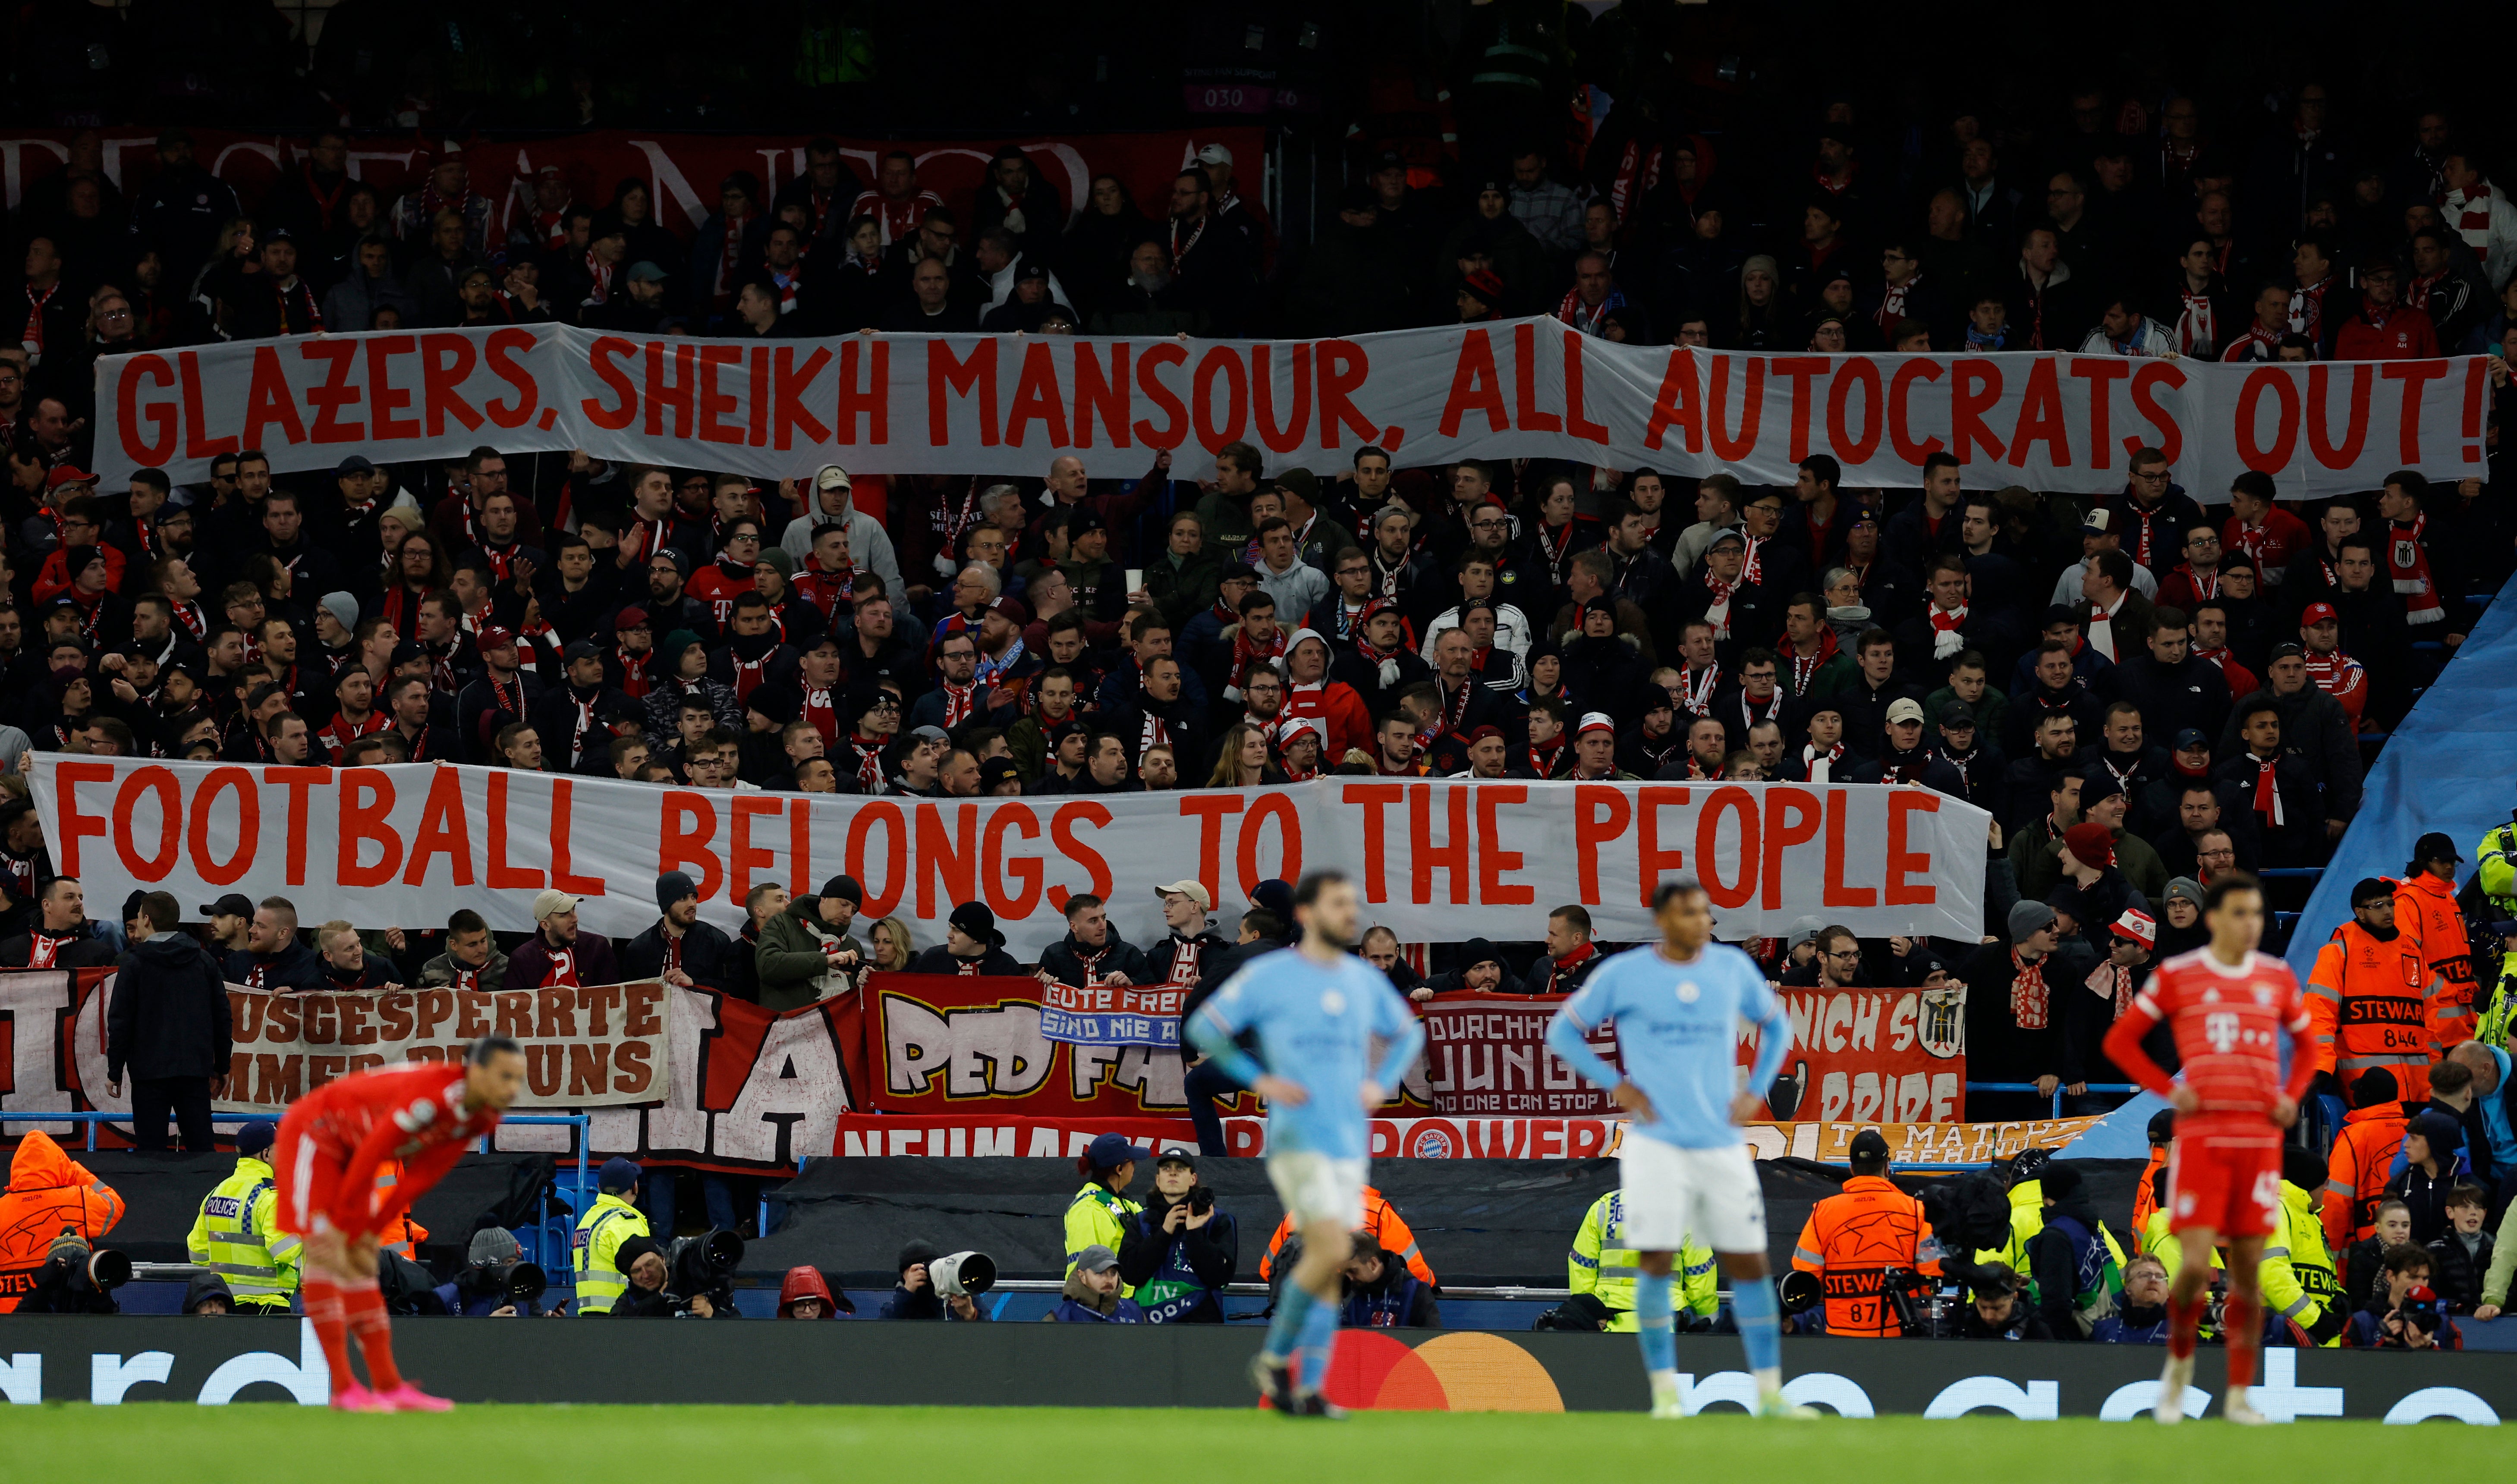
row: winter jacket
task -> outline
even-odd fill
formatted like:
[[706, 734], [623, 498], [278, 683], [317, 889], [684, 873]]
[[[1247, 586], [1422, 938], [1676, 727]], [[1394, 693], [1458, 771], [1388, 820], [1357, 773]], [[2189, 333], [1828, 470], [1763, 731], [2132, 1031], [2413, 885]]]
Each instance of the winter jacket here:
[[69, 1231], [92, 1244], [114, 1226], [125, 1210], [122, 1197], [66, 1155], [49, 1133], [32, 1129], [22, 1135], [12, 1161], [8, 1188], [0, 1197], [0, 1314], [15, 1312], [31, 1290], [55, 1240]]
[[823, 946], [834, 941], [840, 950], [857, 952], [861, 966], [871, 954], [852, 935], [833, 934], [819, 914], [819, 897], [802, 896], [791, 899], [787, 910], [761, 925], [759, 946], [752, 954], [762, 1007], [776, 1012], [803, 1007], [853, 988], [853, 975], [832, 964]]
[[450, 953], [440, 954], [424, 963], [420, 971], [419, 984], [424, 987], [450, 987], [462, 982], [463, 975], [470, 974], [475, 988], [495, 989], [505, 986], [509, 957], [497, 949], [493, 940], [489, 955], [477, 970], [458, 963]]
[[1046, 1317], [1046, 1322], [1138, 1324], [1148, 1322], [1145, 1312], [1132, 1298], [1120, 1297], [1117, 1293], [1101, 1294], [1087, 1286], [1081, 1272], [1070, 1272], [1064, 1282], [1062, 1302]]
[[[683, 933], [679, 967], [699, 986], [719, 991], [731, 991], [736, 975], [737, 945], [722, 930], [704, 920], [697, 920]], [[666, 959], [664, 935], [661, 919], [629, 943], [620, 957], [619, 968], [628, 983], [661, 979]]]
[[1081, 989], [1105, 976], [1116, 973], [1131, 983], [1144, 982], [1148, 963], [1142, 952], [1123, 940], [1115, 928], [1108, 928], [1104, 944], [1099, 949], [1087, 949], [1072, 933], [1042, 951], [1040, 967], [1060, 983]]
[[811, 1265], [798, 1265], [789, 1269], [782, 1284], [777, 1311], [777, 1318], [793, 1318], [792, 1307], [798, 1300], [809, 1297], [821, 1299], [824, 1311], [822, 1318], [853, 1317], [853, 1314], [842, 1314], [821, 1273]]
[[319, 991], [329, 988], [321, 957], [305, 945], [292, 940], [275, 954], [260, 954], [240, 950], [227, 952], [222, 957], [221, 970], [225, 982], [252, 986], [273, 992]]
[[2470, 1313], [2481, 1300], [2484, 1279], [2495, 1254], [2495, 1239], [2488, 1230], [2475, 1233], [2471, 1247], [2451, 1228], [2426, 1246], [2434, 1263], [2430, 1285], [2452, 1313]]
[[1124, 1219], [1118, 1255], [1122, 1280], [1143, 1311], [1148, 1323], [1222, 1323], [1221, 1293], [1237, 1268], [1238, 1235], [1236, 1218], [1218, 1208], [1197, 1228], [1166, 1233], [1163, 1227], [1175, 1201], [1157, 1192], [1148, 1193], [1143, 1209]]
[[908, 972], [922, 974], [972, 975], [994, 977], [1021, 976], [1021, 964], [1001, 948], [991, 948], [977, 957], [964, 959], [952, 954], [946, 946], [940, 944], [919, 952], [908, 965]]
[[228, 1074], [232, 1049], [232, 1009], [222, 974], [210, 955], [193, 939], [180, 932], [159, 932], [139, 945], [114, 979], [107, 1018], [107, 1068], [111, 1081], [217, 1077]]
[[[581, 931], [573, 943], [575, 980], [578, 985], [593, 986], [624, 983], [617, 967], [609, 938]], [[537, 932], [519, 945], [509, 960], [502, 989], [534, 989], [540, 987], [552, 966], [552, 954], [543, 934]]]

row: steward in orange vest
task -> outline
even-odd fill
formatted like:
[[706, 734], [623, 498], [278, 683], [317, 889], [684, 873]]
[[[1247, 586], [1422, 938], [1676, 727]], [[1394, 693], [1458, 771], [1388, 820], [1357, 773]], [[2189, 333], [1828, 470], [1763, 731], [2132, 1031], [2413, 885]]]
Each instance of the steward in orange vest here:
[[2433, 975], [2411, 935], [2398, 929], [2403, 901], [2390, 881], [2372, 876], [2360, 881], [2352, 891], [2352, 916], [2319, 952], [2305, 994], [2318, 1068], [2347, 1087], [2365, 1071], [2384, 1067], [2395, 1079], [2402, 1097], [2426, 1100], [2433, 1036], [2430, 1005]]

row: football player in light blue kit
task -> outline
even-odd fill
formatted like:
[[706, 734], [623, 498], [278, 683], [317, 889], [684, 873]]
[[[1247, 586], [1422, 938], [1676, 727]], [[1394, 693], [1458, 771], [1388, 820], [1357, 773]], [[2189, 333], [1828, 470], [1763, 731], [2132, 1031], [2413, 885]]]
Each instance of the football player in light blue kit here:
[[[1277, 1409], [1289, 1416], [1336, 1417], [1342, 1414], [1318, 1394], [1340, 1319], [1343, 1269], [1350, 1257], [1351, 1234], [1363, 1222], [1370, 1114], [1386, 1101], [1422, 1050], [1424, 1032], [1386, 975], [1350, 952], [1359, 915], [1354, 888], [1343, 873], [1325, 870], [1304, 876], [1294, 894], [1295, 914], [1304, 933], [1299, 947], [1270, 953], [1246, 964], [1211, 996], [1186, 1028], [1187, 1039], [1225, 1073], [1265, 1099], [1269, 1114], [1266, 1156], [1269, 1178], [1302, 1244], [1300, 1258], [1280, 1295], [1263, 1348], [1253, 1364], [1254, 1378]], [[1256, 1031], [1260, 1050], [1257, 1061], [1234, 1043], [1243, 1030]], [[1366, 1066], [1373, 1037], [1388, 1041], [1378, 1068]]]
[[[1778, 1302], [1769, 1273], [1762, 1189], [1737, 1124], [1753, 1115], [1761, 1099], [1741, 1089], [1736, 1068], [1737, 1030], [1743, 1019], [1760, 1028], [1759, 1055], [1745, 1085], [1769, 1086], [1779, 1070], [1792, 1039], [1788, 1016], [1754, 960], [1737, 949], [1711, 941], [1711, 903], [1693, 875], [1674, 874], [1657, 887], [1652, 905], [1663, 942], [1620, 953], [1601, 963], [1557, 1014], [1545, 1039], [1551, 1050], [1612, 1096], [1632, 1116], [1619, 1151], [1627, 1244], [1640, 1251], [1635, 1306], [1655, 1419], [1682, 1416], [1676, 1374], [1672, 1287], [1673, 1254], [1690, 1231], [1713, 1250], [1733, 1286], [1733, 1314], [1760, 1392], [1759, 1416], [1814, 1416], [1781, 1396]], [[1624, 1075], [1586, 1044], [1589, 1036], [1613, 1020]]]

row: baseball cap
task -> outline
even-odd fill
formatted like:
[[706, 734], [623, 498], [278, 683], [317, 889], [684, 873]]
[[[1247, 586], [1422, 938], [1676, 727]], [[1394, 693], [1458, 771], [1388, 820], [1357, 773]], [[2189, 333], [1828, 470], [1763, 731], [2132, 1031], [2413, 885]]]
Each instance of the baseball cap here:
[[95, 484], [97, 477], [93, 474], [66, 464], [50, 472], [46, 479], [47, 491], [74, 484]]
[[2084, 517], [2081, 529], [2084, 533], [2106, 533], [2110, 529], [2112, 512], [2100, 506], [2089, 511]]
[[1020, 768], [1011, 758], [1000, 756], [987, 759], [980, 767], [980, 786], [983, 793], [991, 793], [1008, 782], [1019, 782], [1021, 775]]
[[1152, 1150], [1132, 1144], [1126, 1134], [1112, 1131], [1097, 1135], [1088, 1146], [1088, 1155], [1096, 1167], [1109, 1168], [1124, 1163], [1149, 1162], [1155, 1157]]
[[1856, 1134], [1851, 1141], [1848, 1150], [1849, 1157], [1856, 1160], [1886, 1160], [1891, 1156], [1890, 1148], [1883, 1134], [1875, 1128], [1864, 1128]]
[[668, 276], [663, 269], [652, 261], [642, 260], [631, 266], [627, 273], [627, 278], [634, 282], [663, 282]]
[[1963, 703], [1952, 701], [1943, 704], [1939, 718], [1941, 727], [1951, 729], [1974, 729], [1978, 724], [1974, 713]]
[[2127, 909], [2112, 925], [2112, 935], [2134, 941], [2146, 949], [2155, 947], [2155, 921], [2149, 913], [2138, 909]]
[[240, 1157], [258, 1154], [270, 1149], [276, 1141], [277, 1125], [276, 1121], [265, 1119], [248, 1120], [237, 1127], [235, 1137], [236, 1152]]
[[498, 649], [514, 647], [517, 637], [508, 629], [495, 625], [490, 625], [479, 630], [476, 639], [476, 648], [484, 653]]
[[601, 650], [589, 639], [579, 639], [567, 644], [562, 656], [564, 661], [573, 662], [581, 658], [599, 657]]
[[2184, 751], [2208, 748], [2210, 744], [2207, 736], [2197, 728], [2187, 728], [2178, 732], [2174, 740], [2174, 750]]
[[643, 607], [632, 605], [622, 609], [616, 619], [616, 630], [622, 631], [645, 627], [649, 624], [649, 615]]
[[852, 488], [850, 477], [842, 466], [828, 463], [818, 470], [815, 479], [815, 488], [820, 489], [848, 489]]
[[544, 889], [535, 896], [533, 907], [533, 915], [537, 924], [545, 921], [553, 915], [574, 912], [578, 907], [579, 899], [555, 889]]
[[641, 1177], [641, 1166], [627, 1158], [616, 1156], [606, 1161], [598, 1171], [597, 1190], [613, 1192], [623, 1192], [635, 1186]]
[[336, 466], [335, 473], [336, 477], [363, 476], [374, 472], [374, 464], [363, 455], [352, 454], [345, 458]]
[[2320, 602], [2308, 605], [2303, 612], [2299, 620], [2302, 627], [2312, 626], [2323, 622], [2338, 622], [2338, 615], [2333, 606], [2327, 603]]
[[[1098, 1243], [1089, 1245], [1081, 1251], [1076, 1260], [1076, 1270], [1090, 1273], [1098, 1273], [1115, 1268], [1118, 1264], [1118, 1257], [1108, 1246]], [[1137, 1150], [1137, 1154], [1150, 1157], [1150, 1151]], [[1095, 1145], [1096, 1151], [1099, 1146], [1097, 1139]], [[1119, 1135], [1104, 1135], [1115, 1138]]]
[[1886, 721], [1892, 724], [1904, 723], [1920, 724], [1924, 719], [1924, 714], [1920, 703], [1908, 697], [1893, 701], [1886, 712]]
[[2284, 641], [2273, 645], [2268, 653], [2268, 660], [2277, 660], [2283, 657], [2303, 657], [2304, 651], [2301, 645], [2293, 641]]
[[989, 609], [1003, 615], [1018, 628], [1026, 626], [1031, 619], [1027, 607], [1020, 599], [1007, 595], [1001, 595], [988, 605]]
[[1155, 886], [1154, 891], [1159, 898], [1178, 894], [1194, 901], [1202, 912], [1212, 912], [1213, 900], [1207, 888], [1197, 880], [1185, 878], [1166, 885]]
[[1594, 711], [1583, 715], [1576, 730], [1576, 737], [1597, 732], [1604, 732], [1614, 736], [1615, 725], [1611, 717], [1604, 713]]
[[1027, 259], [1015, 271], [1015, 281], [1033, 280], [1045, 281], [1050, 277], [1047, 267], [1043, 263]]
[[237, 893], [229, 893], [221, 896], [214, 902], [202, 905], [199, 909], [204, 917], [224, 915], [251, 918], [255, 911], [255, 906], [251, 899]]
[[1195, 157], [1198, 163], [1203, 165], [1229, 164], [1233, 163], [1233, 155], [1229, 148], [1220, 143], [1211, 143], [1199, 148]]
[[1740, 545], [1744, 550], [1745, 538], [1736, 529], [1727, 529], [1716, 533], [1708, 544], [1708, 549], [1728, 544]]
[[2416, 866], [2436, 861], [2459, 863], [2463, 860], [2451, 837], [2443, 832], [2432, 831], [2421, 835], [2416, 843], [2410, 859]]
[[909, 734], [912, 738], [924, 742], [950, 743], [951, 739], [948, 733], [942, 728], [930, 724], [917, 727]]
[[1195, 1158], [1192, 1152], [1182, 1148], [1174, 1148], [1161, 1152], [1155, 1162], [1158, 1166], [1166, 1165], [1178, 1165], [1193, 1170], [1195, 1166]]

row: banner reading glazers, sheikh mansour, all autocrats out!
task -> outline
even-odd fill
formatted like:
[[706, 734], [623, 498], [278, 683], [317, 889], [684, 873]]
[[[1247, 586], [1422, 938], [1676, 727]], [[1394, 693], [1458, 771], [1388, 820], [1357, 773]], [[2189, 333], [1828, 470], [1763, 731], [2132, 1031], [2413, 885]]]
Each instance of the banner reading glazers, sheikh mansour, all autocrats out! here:
[[145, 465], [192, 482], [218, 453], [260, 448], [279, 471], [330, 468], [351, 452], [384, 462], [454, 457], [482, 444], [793, 478], [828, 460], [882, 474], [1040, 474], [1061, 453], [1138, 468], [1145, 450], [1174, 450], [1180, 475], [1201, 473], [1229, 442], [1258, 447], [1267, 467], [1342, 471], [1365, 444], [1420, 466], [1466, 457], [1546, 457], [1788, 485], [1805, 456], [1831, 454], [1854, 486], [1913, 485], [1930, 453], [1950, 453], [1968, 487], [2094, 491], [2120, 489], [2134, 449], [2157, 448], [2191, 493], [2218, 501], [2240, 471], [2265, 471], [2290, 498], [2367, 489], [2400, 467], [2450, 480], [2483, 472], [2488, 359], [2249, 365], [2101, 355], [1773, 355], [1607, 343], [1544, 318], [1306, 342], [897, 334], [747, 341], [626, 335], [553, 325], [304, 336], [109, 357], [97, 361], [95, 459], [109, 485]]
[[[302, 923], [341, 918], [363, 927], [440, 927], [456, 909], [478, 910], [494, 930], [531, 932], [533, 895], [549, 887], [579, 897], [585, 930], [627, 937], [653, 924], [658, 875], [688, 872], [709, 919], [739, 929], [750, 888], [771, 881], [804, 894], [843, 870], [863, 883], [867, 917], [900, 915], [920, 947], [938, 942], [957, 904], [986, 903], [1013, 952], [1027, 960], [1066, 934], [1063, 905], [1080, 893], [1105, 899], [1111, 920], [1131, 942], [1157, 942], [1166, 930], [1155, 887], [1188, 877], [1205, 883], [1219, 911], [1237, 910], [1259, 881], [1334, 866], [1354, 876], [1367, 918], [1410, 941], [1538, 937], [1555, 907], [1581, 904], [1608, 942], [1651, 937], [1650, 894], [1668, 872], [1691, 871], [1706, 885], [1723, 938], [1775, 936], [1809, 913], [1866, 935], [1978, 936], [1989, 816], [1928, 788], [1877, 784], [1559, 783], [1336, 777], [1287, 786], [1077, 797], [925, 799], [711, 790], [447, 764], [340, 769], [31, 755], [27, 772], [58, 869], [81, 878], [93, 900], [119, 902], [131, 891], [167, 890], [189, 905], [229, 892], [289, 898]], [[1143, 1006], [1061, 1006], [1125, 1014]]]

